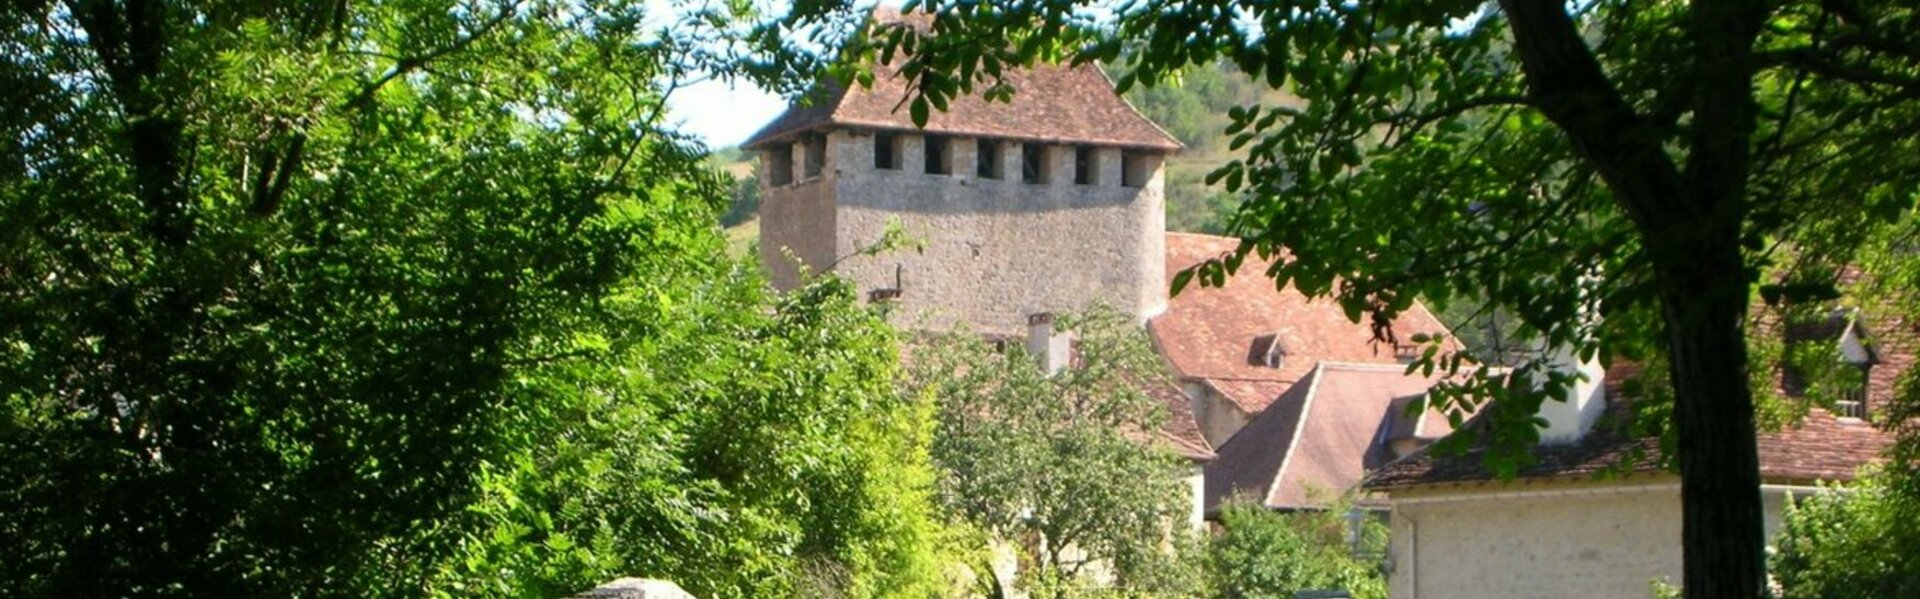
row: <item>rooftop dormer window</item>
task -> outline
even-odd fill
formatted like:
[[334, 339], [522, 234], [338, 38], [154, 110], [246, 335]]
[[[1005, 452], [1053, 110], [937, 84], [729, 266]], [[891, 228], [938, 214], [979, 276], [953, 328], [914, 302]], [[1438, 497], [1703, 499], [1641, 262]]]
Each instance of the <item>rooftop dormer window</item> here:
[[1289, 352], [1280, 336], [1279, 332], [1256, 336], [1249, 351], [1249, 362], [1255, 365], [1277, 369], [1284, 368]]

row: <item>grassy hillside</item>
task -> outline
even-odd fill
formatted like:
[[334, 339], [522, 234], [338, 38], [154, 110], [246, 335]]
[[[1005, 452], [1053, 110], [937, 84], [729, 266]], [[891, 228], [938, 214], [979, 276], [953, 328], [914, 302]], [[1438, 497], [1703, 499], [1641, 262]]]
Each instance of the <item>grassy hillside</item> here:
[[1253, 81], [1243, 74], [1224, 66], [1206, 66], [1193, 69], [1176, 81], [1163, 82], [1154, 88], [1136, 87], [1126, 94], [1127, 99], [1144, 114], [1181, 141], [1187, 147], [1168, 161], [1166, 174], [1167, 226], [1170, 230], [1219, 234], [1224, 232], [1231, 213], [1237, 208], [1238, 200], [1219, 187], [1204, 185], [1206, 175], [1237, 156], [1223, 132], [1229, 124], [1228, 113], [1231, 108], [1257, 103], [1271, 106], [1297, 103], [1297, 99], [1281, 91], [1273, 90]]
[[748, 256], [759, 236], [759, 219], [757, 215], [736, 225], [724, 228], [730, 251], [733, 255], [744, 257]]

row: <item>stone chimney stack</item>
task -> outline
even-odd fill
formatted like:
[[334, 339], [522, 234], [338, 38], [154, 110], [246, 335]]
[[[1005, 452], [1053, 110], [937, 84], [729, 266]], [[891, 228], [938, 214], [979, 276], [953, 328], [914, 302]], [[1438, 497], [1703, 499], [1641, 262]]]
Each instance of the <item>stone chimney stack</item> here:
[[1031, 314], [1028, 318], [1028, 331], [1026, 349], [1036, 360], [1040, 368], [1049, 375], [1058, 373], [1069, 365], [1071, 357], [1071, 341], [1069, 335], [1055, 330], [1053, 313], [1042, 313]]

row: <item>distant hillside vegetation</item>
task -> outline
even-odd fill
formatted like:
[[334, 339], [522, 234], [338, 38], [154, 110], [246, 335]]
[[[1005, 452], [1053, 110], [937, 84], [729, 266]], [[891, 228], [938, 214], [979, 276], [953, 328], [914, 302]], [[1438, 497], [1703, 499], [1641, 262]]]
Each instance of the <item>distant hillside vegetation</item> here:
[[[1168, 162], [1166, 182], [1167, 229], [1177, 231], [1222, 234], [1239, 201], [1218, 186], [1204, 185], [1206, 175], [1234, 157], [1223, 132], [1229, 123], [1227, 115], [1230, 108], [1257, 103], [1269, 105], [1290, 104], [1299, 101], [1283, 92], [1272, 90], [1228, 66], [1210, 65], [1193, 68], [1177, 81], [1162, 82], [1152, 88], [1137, 86], [1127, 92], [1126, 98], [1144, 114], [1181, 141], [1187, 147]], [[1124, 72], [1110, 66], [1108, 71], [1117, 78]]]
[[735, 179], [728, 208], [719, 218], [719, 224], [724, 229], [732, 252], [736, 255], [744, 255], [758, 237], [758, 212], [761, 200], [757, 178], [757, 162], [753, 156], [734, 146], [713, 149], [708, 161], [713, 167], [729, 173]]

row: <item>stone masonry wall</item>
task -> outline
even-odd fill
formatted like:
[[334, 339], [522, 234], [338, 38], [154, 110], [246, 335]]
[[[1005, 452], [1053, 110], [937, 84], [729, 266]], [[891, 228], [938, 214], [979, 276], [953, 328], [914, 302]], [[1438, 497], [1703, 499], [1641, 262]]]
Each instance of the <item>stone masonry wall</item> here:
[[771, 179], [766, 172], [760, 173], [762, 203], [761, 208], [760, 257], [775, 287], [782, 290], [791, 289], [799, 284], [798, 274], [802, 263], [816, 272], [826, 268], [837, 258], [835, 240], [834, 172], [839, 166], [830, 151], [820, 175], [809, 177], [804, 174], [804, 144], [792, 144], [795, 184], [773, 187], [767, 184]]
[[[976, 176], [975, 138], [951, 137], [952, 173], [941, 175], [925, 173], [923, 137], [901, 133], [901, 169], [874, 169], [872, 132], [839, 130], [830, 133], [824, 182], [831, 186], [831, 198], [806, 181], [790, 187], [763, 189], [762, 254], [782, 289], [793, 285], [789, 267], [776, 265], [781, 246], [790, 247], [810, 264], [823, 265], [875, 243], [896, 218], [909, 235], [924, 241], [925, 249], [847, 258], [835, 270], [854, 281], [862, 294], [899, 285], [903, 292], [893, 320], [909, 328], [948, 329], [961, 324], [982, 332], [1022, 332], [1027, 314], [1083, 309], [1098, 300], [1142, 318], [1159, 313], [1166, 304], [1163, 178], [1160, 160], [1150, 160], [1153, 174], [1143, 187], [1121, 186], [1122, 153], [1117, 147], [1095, 149], [1097, 182], [1075, 185], [1073, 145], [1048, 145], [1052, 179], [1044, 185], [1021, 181], [1021, 144], [1000, 140], [1003, 178], [996, 180]], [[823, 237], [831, 237], [831, 249], [826, 251]]]

